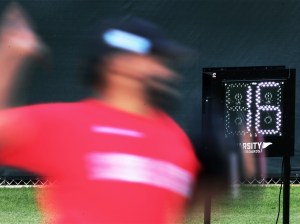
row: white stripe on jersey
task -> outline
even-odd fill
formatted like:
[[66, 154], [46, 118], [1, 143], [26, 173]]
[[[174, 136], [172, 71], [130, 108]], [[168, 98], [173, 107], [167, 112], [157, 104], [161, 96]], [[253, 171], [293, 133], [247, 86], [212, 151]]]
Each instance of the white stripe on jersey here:
[[189, 172], [184, 169], [169, 162], [140, 156], [122, 153], [95, 153], [88, 154], [87, 158], [89, 175], [89, 179], [98, 180], [105, 179], [122, 181], [145, 184], [166, 189], [174, 192], [186, 197], [190, 195], [191, 186], [194, 180], [193, 176]]
[[92, 126], [92, 131], [102, 133], [112, 134], [116, 135], [120, 135], [132, 137], [140, 138], [144, 136], [142, 133], [132, 130], [120, 128], [111, 127], [107, 126]]

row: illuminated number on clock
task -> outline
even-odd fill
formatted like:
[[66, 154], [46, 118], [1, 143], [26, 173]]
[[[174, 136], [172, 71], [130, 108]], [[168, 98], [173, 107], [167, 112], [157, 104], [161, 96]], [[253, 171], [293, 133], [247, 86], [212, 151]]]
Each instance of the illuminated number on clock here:
[[282, 123], [282, 113], [281, 109], [282, 103], [282, 86], [285, 82], [264, 81], [266, 82], [231, 82], [225, 83], [225, 135], [238, 135], [251, 134], [272, 135], [282, 135], [281, 131]]
[[251, 127], [251, 116], [252, 114], [250, 109], [252, 101], [252, 86], [247, 83], [225, 83], [225, 104], [226, 108], [225, 115], [225, 122], [226, 134], [231, 135], [239, 135], [244, 134], [249, 132]]
[[265, 134], [272, 135], [276, 134], [281, 135], [282, 117], [282, 113], [280, 108], [282, 101], [282, 90], [281, 86], [279, 82], [262, 82], [257, 85], [256, 92], [256, 109], [257, 107], [255, 118], [255, 129], [257, 133], [265, 135]]

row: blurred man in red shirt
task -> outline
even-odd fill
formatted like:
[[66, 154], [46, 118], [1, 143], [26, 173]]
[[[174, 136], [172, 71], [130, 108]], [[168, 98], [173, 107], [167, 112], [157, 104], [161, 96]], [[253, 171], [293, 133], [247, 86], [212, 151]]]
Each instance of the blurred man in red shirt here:
[[130, 17], [107, 20], [95, 27], [89, 37], [85, 62], [86, 80], [95, 93], [92, 97], [79, 102], [43, 104], [6, 109], [15, 78], [26, 58], [35, 57], [39, 54], [40, 42], [18, 7], [10, 9], [4, 17], [0, 37], [0, 66], [1, 70], [0, 83], [0, 102], [2, 109], [0, 119], [0, 160], [2, 164], [21, 168], [38, 173], [43, 176], [54, 179], [57, 183], [47, 190], [46, 198], [42, 198], [41, 208], [47, 213], [53, 213], [50, 222], [62, 224], [89, 223], [147, 223], [152, 224], [180, 222], [196, 175], [200, 168], [188, 138], [181, 129], [161, 108], [177, 99], [180, 94], [173, 85], [180, 78], [166, 64], [177, 62], [179, 58], [186, 55], [187, 49], [168, 39], [157, 26], [137, 18]]

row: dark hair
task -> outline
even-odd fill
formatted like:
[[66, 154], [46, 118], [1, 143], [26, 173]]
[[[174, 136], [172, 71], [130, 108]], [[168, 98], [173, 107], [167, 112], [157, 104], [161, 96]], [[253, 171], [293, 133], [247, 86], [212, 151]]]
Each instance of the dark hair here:
[[96, 69], [103, 66], [103, 58], [101, 57], [92, 57], [94, 58], [83, 59], [81, 63], [81, 67], [82, 81], [85, 86], [90, 87], [101, 86], [103, 85], [103, 81], [104, 79], [103, 74], [100, 69]]
[[110, 58], [117, 54], [123, 53], [125, 52], [119, 51], [114, 51], [116, 52], [96, 55], [85, 57], [82, 58], [81, 65], [81, 71], [83, 84], [88, 87], [98, 87], [96, 88], [103, 87], [105, 84], [105, 79], [104, 74], [106, 69], [106, 65], [110, 62]]

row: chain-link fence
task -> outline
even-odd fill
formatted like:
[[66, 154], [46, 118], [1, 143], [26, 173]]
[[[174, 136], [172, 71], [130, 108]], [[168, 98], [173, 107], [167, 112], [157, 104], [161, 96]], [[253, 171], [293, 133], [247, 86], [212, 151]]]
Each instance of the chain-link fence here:
[[55, 183], [54, 181], [46, 180], [48, 179], [32, 178], [31, 179], [25, 178], [15, 178], [11, 179], [3, 178], [0, 177], [0, 186], [5, 187], [10, 187], [8, 186], [14, 187], [18, 187], [16, 186], [22, 187], [37, 186], [35, 187], [51, 185]]
[[[243, 185], [264, 185], [281, 184], [282, 182], [282, 178], [262, 178], [258, 179], [254, 178], [256, 179], [245, 179], [238, 181]], [[300, 178], [291, 178], [290, 180], [290, 184], [300, 184]]]
[[[14, 187], [18, 187], [16, 186], [23, 187], [27, 187], [32, 186], [36, 187], [43, 186], [51, 185], [55, 183], [55, 181], [51, 181], [46, 179], [35, 178], [31, 179], [22, 179], [18, 178], [10, 179], [1, 178], [0, 176], [0, 186], [5, 187], [10, 187], [8, 186]], [[245, 179], [241, 179], [238, 184], [243, 185], [267, 185], [282, 184], [282, 178], [278, 178], [275, 177], [271, 178], [263, 178]], [[290, 180], [290, 184], [295, 185], [300, 184], [300, 177], [291, 177]]]

